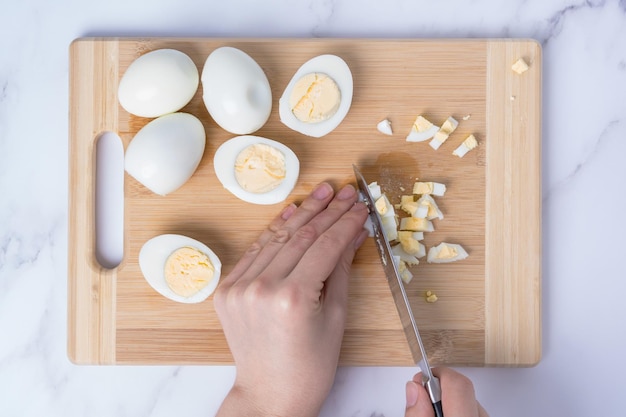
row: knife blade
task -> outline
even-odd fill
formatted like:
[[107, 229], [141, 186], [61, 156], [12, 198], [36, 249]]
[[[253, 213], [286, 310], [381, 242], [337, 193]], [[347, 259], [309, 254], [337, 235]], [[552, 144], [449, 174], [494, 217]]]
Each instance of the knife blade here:
[[392, 254], [390, 242], [386, 236], [382, 224], [382, 219], [375, 206], [375, 202], [365, 179], [354, 163], [353, 168], [355, 175], [358, 189], [365, 204], [368, 208], [376, 245], [387, 280], [411, 351], [413, 359], [422, 371], [422, 384], [428, 392], [437, 417], [443, 417], [441, 402], [441, 390], [438, 378], [433, 375], [427, 356], [409, 301], [407, 293]]

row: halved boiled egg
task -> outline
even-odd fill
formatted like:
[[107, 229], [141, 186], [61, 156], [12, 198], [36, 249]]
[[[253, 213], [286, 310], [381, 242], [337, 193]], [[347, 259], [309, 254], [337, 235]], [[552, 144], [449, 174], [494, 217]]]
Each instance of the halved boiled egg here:
[[343, 120], [347, 114], [351, 105], [353, 92], [353, 83], [352, 74], [346, 62], [341, 58], [335, 55], [326, 54], [315, 57], [303, 64], [296, 72], [287, 86], [279, 101], [279, 113], [282, 123], [293, 130], [311, 137], [321, 137], [333, 131]]
[[235, 137], [223, 143], [217, 150], [214, 156], [214, 168], [217, 177], [224, 187], [234, 195], [244, 201], [251, 203], [265, 205], [274, 204], [284, 201], [294, 188], [299, 175], [299, 160], [293, 151], [285, 145], [277, 141], [253, 135]]
[[143, 275], [150, 286], [162, 295], [171, 300], [183, 303], [197, 303], [203, 301], [214, 292], [219, 282], [221, 271], [221, 261], [211, 249], [201, 242], [183, 235], [169, 234], [163, 234], [155, 237], [147, 241], [142, 247], [139, 254], [139, 265]]

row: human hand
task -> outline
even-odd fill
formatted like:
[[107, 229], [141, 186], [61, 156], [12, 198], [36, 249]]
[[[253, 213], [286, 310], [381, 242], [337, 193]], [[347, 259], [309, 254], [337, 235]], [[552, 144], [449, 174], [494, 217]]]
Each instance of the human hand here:
[[[441, 367], [432, 369], [433, 374], [439, 378], [441, 387], [441, 392], [442, 406], [444, 417], [488, 417], [488, 414], [476, 399], [473, 384], [467, 377], [449, 368]], [[423, 374], [419, 373], [414, 376], [412, 381], [408, 382], [406, 386], [406, 393], [407, 403], [405, 417], [435, 417], [434, 409], [427, 391], [421, 384]]]
[[290, 205], [278, 216], [247, 251], [229, 275], [222, 281], [215, 294], [214, 303], [237, 368], [235, 383], [218, 412], [218, 416], [266, 415], [299, 417], [317, 415], [333, 383], [346, 319], [349, 273], [355, 252], [369, 234], [362, 228], [369, 212], [362, 202], [357, 203], [358, 194], [352, 186], [345, 186], [335, 196], [331, 185], [322, 182], [298, 207]]

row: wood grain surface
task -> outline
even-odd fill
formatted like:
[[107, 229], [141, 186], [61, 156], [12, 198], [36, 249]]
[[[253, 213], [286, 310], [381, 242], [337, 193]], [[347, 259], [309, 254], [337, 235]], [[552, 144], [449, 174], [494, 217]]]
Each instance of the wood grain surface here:
[[[428, 264], [424, 261], [412, 269], [415, 279], [406, 287], [432, 363], [464, 366], [531, 366], [541, 359], [541, 50], [537, 42], [524, 40], [379, 40], [357, 39], [148, 39], [88, 38], [76, 40], [70, 47], [70, 76], [68, 314], [68, 355], [73, 362], [84, 364], [229, 364], [232, 359], [211, 300], [192, 305], [175, 303], [156, 293], [144, 280], [137, 262], [139, 249], [151, 237], [164, 233], [184, 234], [208, 244], [222, 260], [224, 275], [230, 271], [240, 256], [285, 204], [302, 200], [318, 182], [326, 180], [338, 187], [353, 181], [352, 162], [360, 166], [368, 181], [378, 180], [394, 203], [416, 178], [442, 182], [449, 187], [445, 197], [437, 199], [446, 218], [434, 221], [436, 230], [425, 238], [426, 247], [445, 241], [463, 244], [471, 256], [454, 264]], [[144, 53], [159, 48], [174, 48], [189, 54], [201, 71], [207, 55], [218, 46], [240, 47], [257, 61], [269, 77], [274, 105], [268, 123], [255, 134], [281, 141], [294, 150], [302, 165], [297, 186], [284, 205], [258, 206], [239, 201], [220, 185], [211, 166], [214, 152], [221, 143], [233, 136], [215, 125], [201, 100], [202, 88], [183, 110], [201, 118], [207, 133], [207, 146], [198, 170], [182, 188], [165, 197], [155, 195], [126, 174], [124, 188], [124, 259], [114, 270], [103, 269], [96, 261], [94, 215], [95, 145], [102, 132], [117, 132], [125, 149], [135, 133], [150, 120], [129, 115], [117, 104], [117, 83], [130, 63]], [[342, 365], [412, 365], [411, 355], [372, 240], [367, 241], [356, 256], [350, 285], [348, 318], [340, 360]], [[287, 129], [278, 118], [278, 99], [293, 74], [307, 59], [326, 52], [342, 56], [354, 74], [354, 97], [350, 112], [338, 129], [321, 139], [310, 138]], [[404, 140], [417, 114], [423, 114], [438, 125], [451, 115], [461, 122], [458, 128], [437, 152], [424, 143], [409, 143]], [[461, 160], [451, 153], [470, 132], [476, 135], [480, 146]], [[377, 133], [376, 124], [387, 117], [395, 130], [391, 137]], [[510, 67], [520, 56], [530, 63], [530, 70], [518, 76]], [[423, 292], [435, 291], [440, 301], [427, 304]]]

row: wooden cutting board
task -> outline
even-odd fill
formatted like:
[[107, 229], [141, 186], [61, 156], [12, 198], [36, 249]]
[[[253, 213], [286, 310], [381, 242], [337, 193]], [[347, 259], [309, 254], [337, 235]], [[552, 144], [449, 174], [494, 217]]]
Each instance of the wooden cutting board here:
[[[216, 148], [232, 135], [219, 128], [208, 115], [201, 98], [201, 88], [185, 110], [201, 118], [208, 134], [205, 154], [195, 175], [180, 189], [165, 197], [154, 195], [126, 174], [124, 182], [124, 258], [116, 269], [104, 269], [96, 262], [94, 217], [95, 145], [100, 133], [111, 130], [122, 138], [124, 149], [147, 120], [129, 115], [117, 103], [117, 85], [127, 66], [143, 53], [160, 48], [174, 48], [189, 54], [200, 70], [212, 49], [226, 45], [237, 47], [251, 55], [265, 71], [271, 84], [274, 104], [270, 120], [255, 134], [282, 141], [296, 152], [301, 162], [300, 180], [287, 202], [302, 200], [318, 182], [326, 180], [338, 187], [353, 180], [352, 162], [361, 167], [368, 181], [378, 180], [394, 202], [415, 178], [446, 183], [449, 192], [438, 200], [445, 217], [425, 239], [427, 247], [442, 241], [462, 243], [470, 258], [453, 264], [421, 264], [411, 269], [416, 276], [407, 288], [432, 364], [487, 366], [531, 366], [541, 358], [541, 48], [536, 42], [525, 40], [375, 40], [353, 39], [78, 39], [70, 46], [70, 168], [69, 185], [68, 352], [72, 361], [83, 364], [228, 364], [233, 362], [210, 298], [196, 305], [177, 304], [155, 293], [142, 277], [136, 258], [146, 240], [161, 233], [182, 233], [206, 243], [222, 258], [224, 275], [284, 205], [255, 206], [238, 200], [221, 187], [213, 172], [212, 159]], [[348, 318], [340, 362], [344, 365], [412, 365], [411, 355], [371, 238], [355, 258], [350, 288]], [[277, 100], [297, 68], [309, 58], [326, 52], [342, 56], [354, 74], [354, 96], [351, 110], [341, 125], [326, 137], [315, 139], [291, 131], [279, 122]], [[457, 130], [437, 152], [426, 143], [409, 143], [404, 140], [417, 114], [423, 114], [438, 125], [451, 115], [461, 122]], [[480, 145], [461, 160], [450, 152], [472, 132]], [[376, 131], [376, 124], [385, 117], [392, 121], [394, 136], [385, 136]], [[521, 75], [511, 71], [511, 65], [522, 56], [531, 68]], [[435, 303], [425, 303], [424, 291], [433, 290], [440, 299]]]

